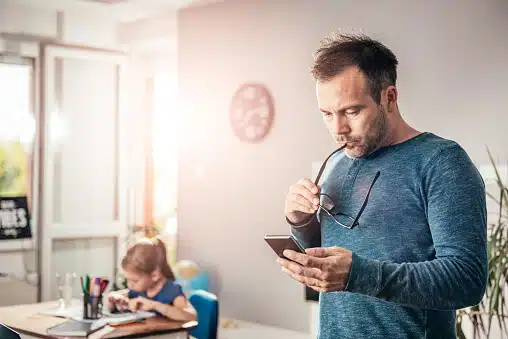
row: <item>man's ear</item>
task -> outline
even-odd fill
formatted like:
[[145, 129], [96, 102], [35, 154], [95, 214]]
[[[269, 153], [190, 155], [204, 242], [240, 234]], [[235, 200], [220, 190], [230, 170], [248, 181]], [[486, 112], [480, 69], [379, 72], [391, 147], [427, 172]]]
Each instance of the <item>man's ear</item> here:
[[387, 109], [387, 111], [391, 113], [395, 111], [397, 107], [398, 91], [396, 87], [394, 86], [388, 86], [384, 91], [384, 97]]

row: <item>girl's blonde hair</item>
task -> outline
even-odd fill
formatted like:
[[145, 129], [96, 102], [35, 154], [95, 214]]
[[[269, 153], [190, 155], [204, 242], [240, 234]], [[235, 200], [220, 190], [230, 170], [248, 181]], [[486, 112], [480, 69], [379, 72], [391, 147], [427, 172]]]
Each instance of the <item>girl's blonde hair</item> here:
[[144, 238], [131, 245], [123, 259], [121, 264], [123, 269], [127, 269], [135, 271], [136, 273], [147, 274], [149, 275], [157, 269], [159, 269], [162, 275], [169, 280], [175, 280], [175, 277], [171, 269], [167, 260], [167, 256], [166, 247], [161, 239], [157, 238]]

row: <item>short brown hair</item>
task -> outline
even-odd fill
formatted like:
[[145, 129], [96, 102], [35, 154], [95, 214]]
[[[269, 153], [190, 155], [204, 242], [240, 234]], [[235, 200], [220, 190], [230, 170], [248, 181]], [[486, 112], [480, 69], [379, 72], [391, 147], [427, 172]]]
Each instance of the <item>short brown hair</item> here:
[[160, 238], [143, 238], [129, 247], [126, 254], [121, 262], [122, 268], [132, 270], [137, 273], [146, 274], [150, 274], [157, 269], [160, 269], [162, 275], [170, 280], [175, 280], [175, 277], [171, 269], [167, 260], [167, 256], [166, 247]]
[[396, 70], [398, 63], [397, 59], [393, 52], [381, 43], [363, 34], [351, 34], [333, 33], [321, 41], [321, 45], [315, 54], [311, 72], [315, 80], [321, 82], [329, 81], [336, 76], [342, 73], [346, 67], [356, 66], [366, 76], [371, 96], [379, 105], [381, 90], [387, 86], [391, 85], [395, 86], [397, 78], [397, 72]]

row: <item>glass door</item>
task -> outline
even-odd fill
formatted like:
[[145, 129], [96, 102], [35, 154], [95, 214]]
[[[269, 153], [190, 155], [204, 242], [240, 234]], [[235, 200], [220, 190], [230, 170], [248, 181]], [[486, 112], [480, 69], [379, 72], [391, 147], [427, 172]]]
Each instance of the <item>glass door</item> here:
[[[41, 50], [42, 62], [42, 113], [44, 117], [43, 144], [43, 168], [41, 205], [42, 235], [40, 239], [41, 253], [41, 290], [42, 300], [55, 299], [56, 293], [55, 278], [57, 274], [71, 273], [115, 277], [121, 253], [125, 252], [124, 243], [128, 220], [126, 183], [128, 172], [126, 164], [128, 135], [126, 126], [127, 118], [125, 83], [126, 55], [115, 51], [57, 45], [44, 45]], [[73, 289], [77, 296], [80, 292], [78, 278]]]

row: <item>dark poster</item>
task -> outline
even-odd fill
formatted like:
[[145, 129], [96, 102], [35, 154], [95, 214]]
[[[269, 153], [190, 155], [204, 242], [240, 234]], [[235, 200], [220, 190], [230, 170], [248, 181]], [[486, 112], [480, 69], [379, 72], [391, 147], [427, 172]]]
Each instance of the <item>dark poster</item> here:
[[28, 212], [27, 199], [26, 197], [0, 197], [0, 240], [32, 238], [30, 220], [30, 216]]

